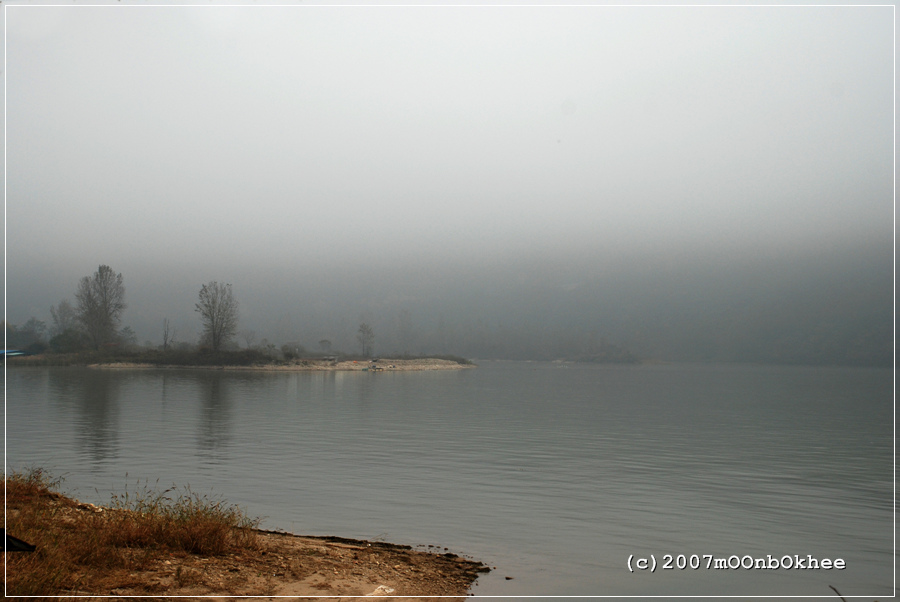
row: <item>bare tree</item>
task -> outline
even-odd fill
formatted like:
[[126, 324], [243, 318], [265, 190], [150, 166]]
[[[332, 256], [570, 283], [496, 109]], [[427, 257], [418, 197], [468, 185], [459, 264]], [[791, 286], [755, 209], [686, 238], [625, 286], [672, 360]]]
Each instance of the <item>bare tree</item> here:
[[119, 320], [126, 306], [124, 301], [125, 291], [122, 274], [116, 274], [109, 266], [101, 265], [93, 276], [83, 277], [80, 281], [75, 295], [77, 302], [76, 315], [94, 348], [97, 349], [102, 345], [116, 340]]
[[126, 326], [120, 330], [118, 334], [119, 343], [125, 348], [130, 349], [137, 346], [137, 336], [133, 329], [130, 326]]
[[356, 339], [360, 342], [362, 349], [362, 355], [366, 357], [370, 356], [373, 352], [375, 336], [371, 326], [365, 322], [360, 324]]
[[34, 339], [34, 341], [39, 342], [44, 340], [44, 333], [46, 330], [46, 324], [42, 321], [39, 320], [32, 316], [20, 329], [20, 331]]
[[8, 346], [23, 349], [30, 349], [36, 351], [41, 351], [33, 348], [36, 346], [44, 346], [44, 338], [43, 334], [46, 329], [45, 323], [32, 316], [26, 323], [19, 327], [6, 322], [6, 342]]
[[318, 342], [321, 351], [326, 354], [330, 353], [332, 344], [331, 340], [323, 339]]
[[199, 301], [195, 306], [195, 310], [201, 314], [203, 325], [203, 335], [204, 341], [211, 346], [214, 351], [218, 351], [233, 338], [236, 332], [238, 320], [238, 303], [233, 297], [231, 284], [219, 284], [216, 280], [202, 286], [199, 295]]
[[175, 338], [176, 334], [175, 329], [172, 327], [168, 318], [164, 318], [163, 323], [163, 351], [167, 351], [169, 347], [175, 342]]
[[52, 323], [49, 330], [50, 338], [50, 346], [57, 352], [65, 353], [79, 351], [88, 345], [87, 336], [80, 327], [78, 316], [76, 311], [67, 299], [62, 299], [56, 307], [51, 306], [50, 311], [52, 318]]
[[251, 330], [245, 330], [240, 333], [241, 338], [244, 340], [247, 349], [251, 348], [256, 339], [256, 335], [255, 331]]
[[78, 319], [75, 310], [67, 299], [62, 299], [57, 306], [51, 306], [50, 311], [53, 323], [50, 328], [50, 338], [60, 335], [69, 330], [75, 330], [78, 325]]

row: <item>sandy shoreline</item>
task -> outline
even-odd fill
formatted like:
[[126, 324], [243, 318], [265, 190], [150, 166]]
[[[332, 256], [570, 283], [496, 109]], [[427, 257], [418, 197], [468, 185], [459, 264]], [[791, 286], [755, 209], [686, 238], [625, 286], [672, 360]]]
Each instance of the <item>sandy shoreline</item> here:
[[[169, 548], [153, 554], [154, 544], [137, 544], [114, 550], [103, 548], [108, 558], [118, 555], [130, 559], [124, 562], [100, 562], [88, 554], [75, 571], [59, 583], [58, 596], [166, 596], [209, 597], [246, 596], [261, 599], [281, 596], [314, 600], [327, 596], [368, 597], [398, 597], [466, 596], [478, 576], [491, 570], [481, 562], [451, 553], [445, 548], [403, 545], [324, 536], [302, 536], [281, 532], [253, 529], [253, 539], [219, 554], [191, 552]], [[109, 529], [129, 528], [123, 519], [134, 512], [85, 503], [56, 492], [43, 491], [33, 495], [14, 494], [5, 511], [9, 531], [37, 546], [35, 553], [12, 552], [5, 558], [10, 586], [20, 593], [26, 575], [46, 576], [58, 567], [54, 560], [57, 546], [70, 551], [109, 546], [95, 535]]]
[[[323, 596], [413, 596], [417, 597], [444, 596], [465, 596], [479, 575], [490, 570], [482, 563], [453, 554], [414, 550], [407, 546], [330, 537], [313, 537], [261, 531], [259, 537], [266, 550], [251, 561], [243, 559], [238, 563], [232, 558], [183, 557], [178, 564], [182, 571], [196, 571], [203, 582], [192, 586], [166, 591], [166, 595], [213, 595], [225, 593], [232, 595], [303, 597], [307, 599]], [[150, 578], [159, 584], [178, 571], [176, 566], [163, 564], [165, 574], [154, 574]], [[115, 595], [146, 595], [146, 589], [116, 590]]]
[[250, 596], [262, 598], [281, 596], [314, 599], [327, 596], [396, 597], [466, 596], [477, 577], [491, 569], [481, 563], [454, 554], [415, 550], [408, 546], [331, 537], [304, 536], [260, 530], [257, 537], [262, 550], [252, 554], [228, 555], [219, 557], [184, 554], [173, 555], [146, 570], [133, 572], [103, 593], [118, 596], [152, 595], [179, 596]]
[[452, 370], [475, 368], [474, 364], [465, 365], [449, 360], [433, 358], [424, 358], [420, 359], [403, 359], [391, 360], [383, 359], [373, 362], [364, 360], [333, 362], [322, 360], [295, 360], [290, 363], [247, 366], [208, 365], [165, 365], [142, 363], [119, 362], [87, 365], [91, 368], [110, 369], [120, 369], [211, 370], [242, 371], [273, 372], [330, 371], [356, 371], [379, 372], [414, 371]]

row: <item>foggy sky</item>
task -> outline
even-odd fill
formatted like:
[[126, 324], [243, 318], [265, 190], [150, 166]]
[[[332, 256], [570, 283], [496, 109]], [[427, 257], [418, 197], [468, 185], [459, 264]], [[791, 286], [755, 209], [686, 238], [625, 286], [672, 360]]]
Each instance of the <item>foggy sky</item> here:
[[[776, 298], [798, 284], [789, 274], [818, 274], [823, 280], [794, 304], [820, 299], [823, 286], [846, 301], [830, 320], [843, 322], [862, 311], [889, 330], [893, 220], [893, 7], [586, 7], [142, 6], [124, 2], [106, 6], [38, 6], [6, 3], [6, 216], [7, 318], [20, 324], [33, 315], [49, 322], [49, 306], [73, 294], [78, 279], [106, 263], [124, 275], [129, 306], [122, 319], [144, 340], [160, 341], [162, 317], [174, 319], [183, 340], [195, 340], [200, 325], [193, 308], [201, 282], [230, 281], [241, 304], [242, 326], [279, 342], [327, 336], [350, 341], [361, 316], [379, 324], [385, 341], [399, 310], [409, 309], [423, 333], [443, 321], [501, 323], [514, 332], [535, 332], [553, 319], [571, 329], [589, 329], [640, 346], [624, 312], [645, 302], [645, 325], [662, 321], [659, 306], [677, 305], [675, 289], [691, 281], [692, 294], [731, 288], [682, 324], [640, 335], [686, 342], [711, 313], [724, 311], [720, 297]], [[863, 293], [839, 289], [841, 269], [873, 275]], [[748, 268], [775, 288], [765, 293], [738, 275]], [[567, 303], [581, 290], [589, 301]], [[648, 305], [648, 290], [665, 298]]]

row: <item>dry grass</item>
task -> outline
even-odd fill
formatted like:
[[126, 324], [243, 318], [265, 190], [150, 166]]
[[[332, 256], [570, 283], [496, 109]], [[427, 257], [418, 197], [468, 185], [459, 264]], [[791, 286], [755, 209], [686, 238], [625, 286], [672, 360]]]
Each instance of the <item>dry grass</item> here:
[[[196, 554], [215, 556], [257, 548], [257, 519], [250, 519], [237, 507], [183, 490], [173, 488], [162, 491], [145, 486], [137, 492], [114, 496], [108, 508], [101, 508], [77, 502], [58, 493], [59, 479], [54, 480], [39, 468], [22, 473], [12, 473], [5, 478], [7, 501], [6, 516], [8, 533], [37, 546], [35, 553], [6, 553], [6, 596], [37, 595], [62, 595], [86, 592], [102, 593], [127, 584], [129, 574], [149, 568], [172, 554]], [[178, 574], [180, 582], [195, 579], [194, 574]]]

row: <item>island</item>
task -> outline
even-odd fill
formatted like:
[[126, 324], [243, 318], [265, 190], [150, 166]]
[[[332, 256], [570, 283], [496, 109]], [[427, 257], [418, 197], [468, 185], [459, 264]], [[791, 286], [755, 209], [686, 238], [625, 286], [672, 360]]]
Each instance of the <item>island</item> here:
[[8, 366], [78, 366], [109, 369], [195, 369], [292, 372], [303, 371], [345, 371], [378, 372], [454, 370], [477, 367], [474, 363], [464, 358], [455, 356], [393, 357], [369, 358], [356, 356], [295, 357], [278, 359], [250, 350], [228, 352], [165, 352], [151, 351], [109, 354], [92, 352], [65, 354], [25, 355], [5, 358]]

